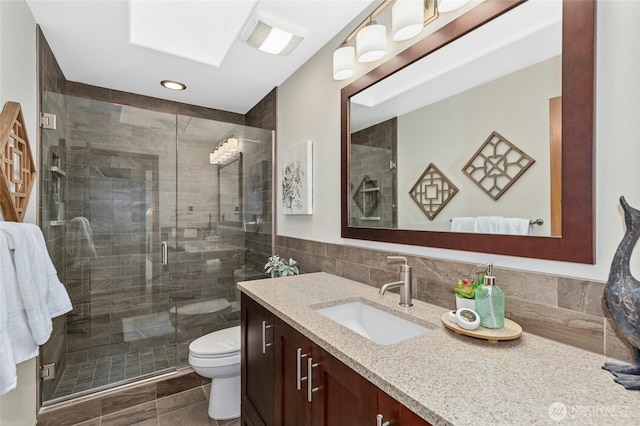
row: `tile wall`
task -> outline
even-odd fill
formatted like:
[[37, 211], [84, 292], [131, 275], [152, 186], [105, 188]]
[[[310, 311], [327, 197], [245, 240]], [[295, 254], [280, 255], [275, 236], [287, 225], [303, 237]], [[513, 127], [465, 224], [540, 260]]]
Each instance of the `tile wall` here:
[[[581, 348], [627, 362], [632, 362], [630, 347], [618, 336], [603, 303], [604, 283], [529, 272], [495, 268], [494, 273], [498, 284], [506, 293], [506, 316], [521, 325], [524, 330], [556, 341]], [[318, 272], [323, 271], [379, 288], [385, 283], [398, 280], [398, 265], [386, 265], [386, 256], [403, 254], [312, 241], [281, 236], [276, 236], [276, 252], [281, 256], [295, 258], [300, 264], [302, 273]], [[414, 296], [420, 300], [443, 307], [443, 311], [455, 308], [455, 300], [452, 288], [459, 278], [474, 278], [476, 270], [483, 269], [475, 264], [413, 256], [406, 256], [413, 269]]]
[[[273, 223], [272, 209], [273, 189], [273, 170], [274, 162], [261, 161], [253, 164], [248, 164], [246, 175], [250, 177], [245, 183], [245, 193], [251, 194], [257, 190], [261, 195], [258, 206], [255, 205], [255, 199], [250, 198], [246, 209], [257, 214], [261, 222], [260, 228], [255, 232], [249, 232], [245, 234], [246, 259], [245, 257], [246, 270], [245, 279], [263, 278], [263, 268], [272, 250], [272, 240], [271, 236]], [[245, 115], [246, 120], [245, 125], [264, 129], [276, 130], [277, 122], [277, 88], [275, 88]], [[255, 158], [271, 158], [271, 154], [267, 152], [260, 152], [255, 154]], [[261, 150], [270, 150], [271, 146], [261, 146]]]
[[[397, 210], [391, 206], [397, 206], [395, 188], [396, 174], [395, 163], [397, 159], [397, 119], [396, 117], [351, 134], [351, 155], [350, 159], [351, 167], [351, 186], [353, 195], [350, 212], [354, 212], [349, 222], [354, 226], [393, 228], [397, 226]], [[371, 191], [372, 187], [380, 189]], [[362, 191], [368, 188], [370, 191]]]

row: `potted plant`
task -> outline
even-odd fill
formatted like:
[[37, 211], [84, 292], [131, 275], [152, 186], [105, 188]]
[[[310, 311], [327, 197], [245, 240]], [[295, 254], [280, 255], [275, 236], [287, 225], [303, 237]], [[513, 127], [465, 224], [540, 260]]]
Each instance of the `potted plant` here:
[[480, 283], [472, 279], [471, 280], [465, 279], [459, 280], [457, 285], [453, 288], [455, 292], [456, 296], [456, 309], [466, 308], [470, 309], [475, 310], [475, 298], [476, 290]]
[[281, 277], [299, 274], [298, 262], [291, 258], [290, 257], [288, 261], [282, 258], [277, 255], [273, 255], [268, 258], [268, 262], [264, 266], [265, 271], [265, 275], [272, 277], [270, 278]]

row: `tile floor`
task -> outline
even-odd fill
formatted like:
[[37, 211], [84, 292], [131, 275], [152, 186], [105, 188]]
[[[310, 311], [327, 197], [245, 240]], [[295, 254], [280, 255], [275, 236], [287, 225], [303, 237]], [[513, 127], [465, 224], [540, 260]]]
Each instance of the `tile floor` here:
[[73, 424], [77, 426], [128, 426], [132, 425], [141, 426], [173, 426], [177, 425], [192, 426], [204, 426], [208, 425], [217, 426], [241, 426], [240, 418], [217, 421], [208, 417], [207, 411], [208, 407], [208, 401], [203, 401], [169, 412], [163, 412], [163, 403], [159, 400], [156, 402], [151, 402], [105, 416], [80, 423]]
[[148, 382], [121, 389], [109, 390], [75, 400], [70, 403], [43, 409], [38, 416], [37, 426], [128, 426], [132, 425], [147, 426], [171, 426], [175, 425], [194, 426], [208, 425], [219, 426], [240, 426], [240, 419], [217, 421], [209, 418], [207, 413], [211, 382], [187, 368], [182, 372], [167, 378], [152, 379]]

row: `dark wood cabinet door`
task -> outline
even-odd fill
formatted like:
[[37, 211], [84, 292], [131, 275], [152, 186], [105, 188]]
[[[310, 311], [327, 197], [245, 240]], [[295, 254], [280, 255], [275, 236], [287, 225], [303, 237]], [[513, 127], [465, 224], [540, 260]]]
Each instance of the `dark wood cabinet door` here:
[[389, 426], [432, 426], [428, 422], [417, 415], [390, 396], [383, 391], [378, 389], [377, 392], [377, 408], [378, 414], [382, 416], [382, 424], [386, 424], [387, 421]]
[[354, 371], [325, 351], [318, 347], [314, 347], [311, 361], [312, 373], [308, 380], [311, 380], [312, 390], [312, 424], [326, 426], [342, 426], [375, 425], [376, 401], [376, 392], [377, 388]]
[[243, 336], [242, 341], [242, 395], [243, 413], [249, 417], [249, 424], [258, 425], [262, 424], [270, 426], [274, 424], [274, 316], [267, 310], [247, 296], [243, 294], [241, 300], [242, 312], [241, 323]]
[[308, 360], [311, 356], [312, 342], [300, 333], [282, 321], [277, 321], [278, 343], [276, 350], [276, 369], [280, 371], [280, 375], [276, 380], [276, 397], [280, 399], [276, 405], [276, 424], [282, 426], [311, 426], [311, 410], [312, 404], [308, 402], [307, 395], [308, 388], [307, 381]]

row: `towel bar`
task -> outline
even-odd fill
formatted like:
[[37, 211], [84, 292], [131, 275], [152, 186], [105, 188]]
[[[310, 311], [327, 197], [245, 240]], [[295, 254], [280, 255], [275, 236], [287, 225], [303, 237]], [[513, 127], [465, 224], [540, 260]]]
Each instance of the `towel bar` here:
[[[540, 226], [544, 224], [544, 220], [539, 218], [539, 219], [534, 220], [530, 220], [529, 223], [531, 225], [540, 225]], [[450, 219], [450, 223], [452, 220], [453, 219]]]

